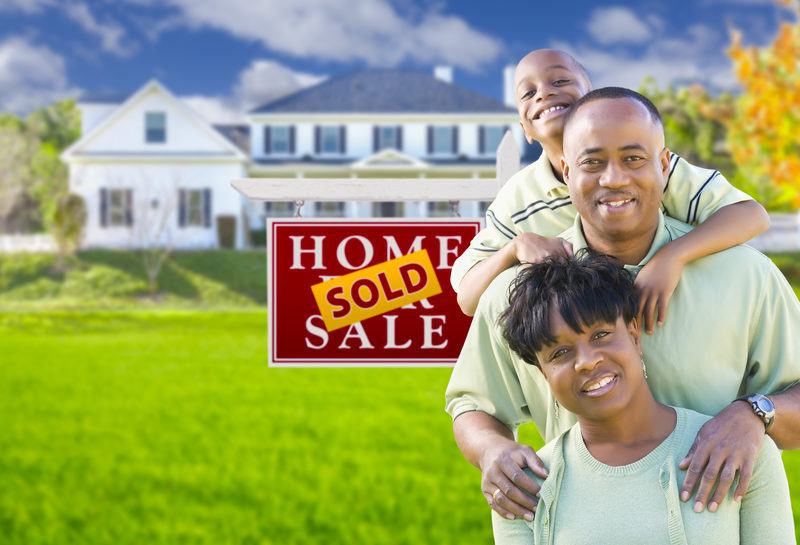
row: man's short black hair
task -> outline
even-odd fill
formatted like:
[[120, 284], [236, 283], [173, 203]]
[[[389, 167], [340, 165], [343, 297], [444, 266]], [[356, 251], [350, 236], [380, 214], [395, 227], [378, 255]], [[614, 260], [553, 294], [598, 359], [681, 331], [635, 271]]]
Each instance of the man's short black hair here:
[[663, 122], [658, 108], [645, 96], [633, 90], [621, 87], [604, 87], [590, 91], [574, 103], [568, 110], [565, 116], [564, 123], [564, 132], [566, 133], [567, 127], [580, 109], [586, 104], [593, 101], [604, 99], [628, 99], [633, 100], [643, 105], [647, 110], [653, 123], [663, 127]]
[[544, 346], [555, 342], [550, 319], [552, 309], [556, 309], [567, 324], [577, 333], [582, 333], [585, 328], [599, 322], [614, 323], [621, 316], [628, 325], [637, 314], [639, 300], [632, 275], [625, 270], [619, 260], [583, 249], [576, 257], [555, 256], [523, 269], [512, 284], [509, 296], [509, 306], [499, 318], [503, 334], [511, 349], [515, 352], [528, 364], [540, 366], [535, 354]]

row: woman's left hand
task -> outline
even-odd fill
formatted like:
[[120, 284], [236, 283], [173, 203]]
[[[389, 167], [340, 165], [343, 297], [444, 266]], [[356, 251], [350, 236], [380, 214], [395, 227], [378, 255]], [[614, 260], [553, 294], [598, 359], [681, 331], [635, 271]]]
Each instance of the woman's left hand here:
[[679, 282], [684, 265], [683, 261], [676, 255], [669, 251], [669, 244], [654, 255], [636, 276], [635, 283], [640, 295], [639, 311], [640, 325], [648, 334], [653, 334], [656, 323], [662, 326], [666, 318], [669, 301]]
[[[739, 482], [734, 494], [735, 501], [740, 501], [747, 491], [757, 456], [766, 433], [763, 422], [756, 416], [746, 402], [734, 401], [718, 415], [705, 423], [699, 431], [686, 457], [680, 462], [679, 467], [687, 471], [680, 494], [682, 502], [688, 501], [697, 485], [694, 512], [702, 512], [707, 504], [710, 512], [715, 512], [727, 495], [738, 470], [739, 474]], [[718, 481], [717, 488], [709, 504], [708, 497]]]

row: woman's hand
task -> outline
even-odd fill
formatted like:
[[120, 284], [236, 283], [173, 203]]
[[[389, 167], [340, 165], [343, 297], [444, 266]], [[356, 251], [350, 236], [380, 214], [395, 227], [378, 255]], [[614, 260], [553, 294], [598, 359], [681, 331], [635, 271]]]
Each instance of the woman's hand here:
[[572, 255], [572, 247], [570, 243], [563, 239], [556, 237], [547, 237], [541, 236], [535, 233], [523, 233], [516, 236], [511, 243], [514, 247], [514, 253], [518, 262], [523, 263], [537, 263], [552, 255], [559, 255], [568, 256]]
[[539, 485], [525, 473], [524, 468], [530, 468], [532, 472], [543, 479], [547, 477], [547, 472], [541, 460], [530, 446], [520, 444], [512, 440], [504, 440], [495, 447], [486, 450], [480, 464], [482, 475], [481, 487], [486, 500], [493, 509], [502, 516], [509, 519], [520, 517], [532, 522], [538, 499]]
[[648, 335], [653, 333], [657, 322], [659, 326], [663, 325], [666, 318], [669, 302], [680, 279], [685, 262], [676, 254], [669, 251], [669, 244], [654, 255], [638, 274], [635, 280], [635, 284], [640, 294], [639, 313], [640, 323]]

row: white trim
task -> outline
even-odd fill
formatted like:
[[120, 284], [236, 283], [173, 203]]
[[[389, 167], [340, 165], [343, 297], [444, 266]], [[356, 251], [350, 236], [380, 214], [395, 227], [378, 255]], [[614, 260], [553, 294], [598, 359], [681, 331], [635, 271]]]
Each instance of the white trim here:
[[298, 123], [332, 123], [345, 124], [349, 122], [369, 123], [376, 125], [395, 123], [413, 123], [417, 122], [432, 123], [439, 121], [443, 124], [456, 122], [465, 123], [495, 123], [504, 125], [517, 123], [518, 117], [517, 112], [499, 113], [412, 113], [321, 113], [315, 112], [313, 113], [266, 113], [256, 114], [252, 113], [246, 117], [251, 124]]
[[86, 134], [62, 152], [61, 157], [65, 162], [71, 162], [75, 157], [80, 155], [79, 150], [87, 145], [111, 126], [138, 102], [151, 92], [159, 92], [170, 100], [192, 121], [202, 130], [206, 132], [209, 136], [224, 148], [228, 149], [234, 157], [242, 161], [247, 161], [248, 157], [237, 147], [218, 132], [196, 112], [176, 97], [158, 81], [154, 79], [148, 82], [134, 93], [111, 114]]
[[[353, 170], [412, 170], [427, 169], [432, 166], [428, 163], [394, 148], [385, 148], [379, 151], [354, 162], [349, 165]], [[380, 161], [388, 159], [400, 162], [402, 164], [381, 164]]]

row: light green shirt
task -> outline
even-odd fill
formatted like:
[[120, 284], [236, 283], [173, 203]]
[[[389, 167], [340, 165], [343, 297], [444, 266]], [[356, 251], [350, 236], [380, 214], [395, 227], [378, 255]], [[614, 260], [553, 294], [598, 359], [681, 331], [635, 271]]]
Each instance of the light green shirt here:
[[[486, 213], [486, 225], [471, 242], [469, 247], [456, 261], [451, 272], [451, 283], [457, 293], [464, 276], [470, 268], [506, 245], [518, 234], [530, 232], [549, 237], [555, 237], [572, 225], [577, 212], [571, 202], [567, 186], [556, 178], [546, 155], [543, 151], [538, 160], [521, 170], [509, 179], [499, 191]], [[696, 167], [673, 153], [670, 163], [670, 171], [665, 185], [662, 203], [662, 209], [666, 215], [684, 222], [694, 225], [702, 222], [724, 206], [751, 199], [747, 194], [731, 186], [718, 171]]]
[[508, 520], [492, 512], [495, 545], [618, 545], [622, 544], [659, 545], [717, 544], [721, 545], [794, 544], [795, 538], [788, 483], [778, 449], [769, 437], [765, 439], [755, 465], [748, 492], [740, 503], [733, 501], [734, 485], [716, 512], [693, 513], [693, 502], [679, 502], [679, 485], [685, 473], [677, 466], [693, 442], [697, 431], [710, 417], [676, 407], [677, 419], [675, 429], [660, 445], [640, 460], [625, 466], [609, 466], [595, 459], [586, 447], [578, 424], [537, 452], [550, 471], [547, 479], [543, 481], [529, 472], [530, 476], [541, 484], [540, 499], [534, 522], [529, 523], [523, 519]]
[[[652, 335], [642, 334], [642, 345], [651, 387], [655, 398], [662, 403], [692, 409], [704, 414], [716, 415], [735, 398], [746, 393], [774, 393], [793, 385], [800, 377], [800, 303], [785, 278], [768, 258], [748, 246], [741, 245], [694, 261], [686, 266], [671, 300], [669, 318]], [[508, 305], [509, 286], [519, 267], [513, 267], [497, 276], [482, 296], [446, 391], [446, 409], [453, 418], [466, 411], [479, 410], [494, 416], [512, 429], [532, 420], [548, 442], [576, 422], [574, 416], [561, 407], [557, 418], [550, 389], [539, 369], [526, 363], [508, 348], [497, 320]], [[663, 245], [687, 233], [692, 228], [659, 213], [659, 225], [647, 256], [636, 266], [625, 266], [634, 276]], [[562, 235], [576, 251], [587, 246], [581, 230], [580, 217], [576, 217], [574, 226]]]

